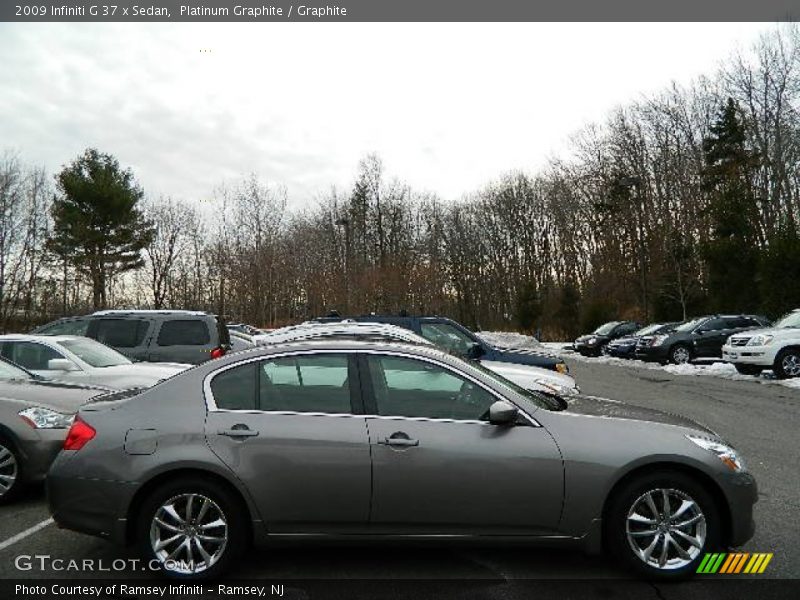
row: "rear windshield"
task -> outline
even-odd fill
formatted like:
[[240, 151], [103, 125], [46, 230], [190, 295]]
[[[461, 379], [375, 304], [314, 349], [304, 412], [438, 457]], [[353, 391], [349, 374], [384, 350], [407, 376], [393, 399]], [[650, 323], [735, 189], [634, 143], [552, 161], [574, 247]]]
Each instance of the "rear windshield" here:
[[202, 346], [210, 343], [210, 336], [208, 328], [204, 320], [196, 319], [176, 319], [162, 322], [157, 341], [159, 346], [177, 346], [181, 345], [198, 346]]

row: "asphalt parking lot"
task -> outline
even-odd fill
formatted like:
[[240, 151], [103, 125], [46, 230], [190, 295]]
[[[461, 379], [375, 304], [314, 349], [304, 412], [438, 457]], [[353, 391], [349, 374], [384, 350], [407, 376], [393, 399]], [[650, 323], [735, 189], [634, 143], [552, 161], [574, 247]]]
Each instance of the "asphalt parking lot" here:
[[[756, 508], [757, 533], [744, 549], [749, 552], [774, 552], [774, 558], [762, 578], [800, 579], [800, 555], [798, 551], [798, 518], [800, 483], [797, 478], [800, 450], [796, 442], [800, 413], [800, 392], [791, 388], [703, 376], [687, 377], [654, 370], [566, 359], [584, 392], [686, 415], [711, 427], [739, 449], [759, 482], [760, 498]], [[414, 590], [414, 581], [425, 581], [429, 592], [431, 580], [470, 581], [485, 588], [490, 597], [528, 597], [513, 581], [537, 579], [590, 581], [601, 597], [681, 598], [693, 595], [693, 584], [658, 586], [636, 581], [618, 581], [628, 576], [604, 558], [585, 556], [577, 552], [519, 548], [431, 547], [403, 546], [399, 547], [302, 547], [253, 550], [232, 577], [239, 579], [262, 578], [273, 580], [383, 579], [400, 581], [399, 595], [407, 586]], [[54, 569], [50, 559], [63, 559], [62, 568], [71, 559], [92, 559], [110, 569], [116, 559], [137, 557], [135, 551], [120, 549], [101, 540], [61, 530], [46, 522], [49, 517], [42, 490], [34, 488], [19, 501], [0, 508], [0, 578], [150, 578], [151, 574], [130, 569], [97, 571], [61, 571]], [[49, 556], [43, 569], [34, 562], [30, 570], [20, 570], [20, 556]], [[314, 587], [313, 581], [294, 589], [302, 596]], [[601, 590], [614, 589], [610, 597]]]

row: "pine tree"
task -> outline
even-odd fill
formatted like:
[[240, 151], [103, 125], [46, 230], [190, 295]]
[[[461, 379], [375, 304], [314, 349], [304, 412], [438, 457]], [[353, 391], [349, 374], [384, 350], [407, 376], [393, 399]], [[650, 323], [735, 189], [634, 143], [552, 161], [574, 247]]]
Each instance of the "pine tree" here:
[[757, 163], [757, 156], [747, 147], [744, 126], [739, 116], [740, 110], [732, 98], [722, 108], [703, 145], [706, 166], [703, 175], [703, 188], [709, 195], [709, 213], [712, 229], [709, 241], [704, 245], [703, 252], [708, 272], [707, 288], [711, 307], [719, 311], [742, 312], [756, 310], [758, 303], [757, 275], [759, 258], [757, 248], [758, 238], [756, 228], [757, 206], [751, 182], [753, 170]]
[[144, 217], [138, 205], [144, 194], [137, 185], [130, 170], [123, 170], [115, 158], [88, 148], [84, 154], [63, 169], [56, 177], [61, 196], [55, 200], [51, 209], [54, 222], [53, 236], [48, 243], [49, 250], [61, 258], [68, 256], [80, 273], [90, 279], [93, 290], [93, 304], [96, 309], [106, 307], [107, 284], [118, 274], [143, 266], [142, 250], [152, 240], [154, 233], [152, 226]]
[[531, 281], [527, 281], [521, 287], [516, 298], [516, 318], [517, 324], [522, 331], [526, 333], [532, 333], [535, 326], [542, 313], [542, 307], [538, 291], [535, 282]]

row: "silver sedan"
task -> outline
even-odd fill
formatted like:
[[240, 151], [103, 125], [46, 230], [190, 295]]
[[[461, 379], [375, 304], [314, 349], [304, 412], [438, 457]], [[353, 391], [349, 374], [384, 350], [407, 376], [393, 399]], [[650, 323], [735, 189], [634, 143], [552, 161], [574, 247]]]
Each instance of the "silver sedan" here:
[[526, 390], [488, 370], [429, 347], [381, 342], [325, 341], [256, 348], [204, 363], [133, 397], [94, 402], [81, 409], [47, 479], [49, 506], [59, 526], [139, 547], [146, 560], [155, 560], [167, 575], [187, 580], [217, 577], [234, 566], [250, 541], [263, 542], [305, 539], [522, 541], [543, 544], [570, 544], [592, 552], [611, 551], [625, 566], [646, 577], [673, 579], [692, 575], [706, 553], [746, 542], [754, 532], [752, 509], [757, 496], [755, 482], [735, 449], [709, 429], [682, 417], [592, 397], [572, 396], [567, 401]]

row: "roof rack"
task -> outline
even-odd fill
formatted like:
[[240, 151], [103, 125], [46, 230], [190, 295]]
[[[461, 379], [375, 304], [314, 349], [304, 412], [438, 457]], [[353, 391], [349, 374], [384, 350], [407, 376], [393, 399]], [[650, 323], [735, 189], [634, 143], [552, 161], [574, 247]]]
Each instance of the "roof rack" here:
[[126, 314], [162, 314], [166, 315], [173, 314], [179, 314], [201, 316], [209, 315], [209, 313], [202, 311], [197, 311], [177, 309], [112, 309], [108, 310], [103, 310], [92, 313], [93, 316], [119, 315]]

